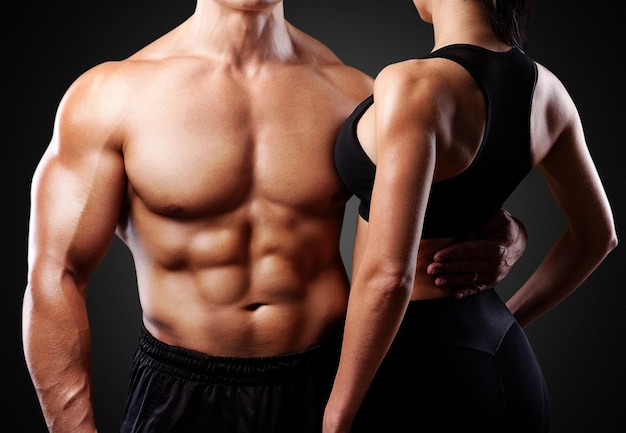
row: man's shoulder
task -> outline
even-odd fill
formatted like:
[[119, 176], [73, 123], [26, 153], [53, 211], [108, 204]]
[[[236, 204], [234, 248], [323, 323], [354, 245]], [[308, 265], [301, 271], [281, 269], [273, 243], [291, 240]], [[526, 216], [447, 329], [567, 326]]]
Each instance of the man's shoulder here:
[[329, 47], [311, 35], [289, 24], [288, 29], [292, 41], [299, 56], [306, 60], [311, 61], [315, 60], [323, 63], [338, 64], [342, 64], [341, 60], [338, 57]]
[[351, 96], [359, 100], [371, 93], [373, 84], [373, 78], [356, 68], [346, 64], [326, 45], [320, 41], [296, 28], [292, 27], [290, 30], [299, 56], [303, 62], [311, 66], [322, 76], [338, 88], [341, 92]]
[[290, 25], [289, 31], [297, 53], [300, 58], [303, 62], [312, 64], [322, 68], [334, 69], [338, 71], [352, 71], [353, 74], [358, 75], [360, 74], [365, 75], [364, 73], [346, 64], [325, 44], [311, 35], [304, 32]]
[[108, 60], [94, 66], [85, 71], [76, 78], [68, 90], [68, 93], [90, 99], [95, 99], [103, 98], [108, 99], [132, 89], [134, 85], [145, 81], [140, 76], [145, 76], [146, 63], [126, 59], [121, 60]]

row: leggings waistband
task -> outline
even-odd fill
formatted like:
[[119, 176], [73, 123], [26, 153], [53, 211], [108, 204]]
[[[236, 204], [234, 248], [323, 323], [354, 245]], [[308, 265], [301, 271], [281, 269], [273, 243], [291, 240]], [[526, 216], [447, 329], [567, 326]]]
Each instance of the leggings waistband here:
[[494, 354], [498, 348], [502, 339], [511, 326], [517, 322], [494, 289], [487, 289], [480, 293], [460, 299], [448, 298], [426, 300], [410, 301], [409, 305], [396, 339], [400, 341], [429, 343], [436, 344], [450, 344], [472, 348]]

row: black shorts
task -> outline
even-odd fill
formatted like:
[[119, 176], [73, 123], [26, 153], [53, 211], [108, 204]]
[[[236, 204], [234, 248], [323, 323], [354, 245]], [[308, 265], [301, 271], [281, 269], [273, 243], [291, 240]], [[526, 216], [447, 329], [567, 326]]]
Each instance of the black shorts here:
[[469, 431], [500, 433], [543, 433], [548, 431], [549, 419], [549, 400], [543, 373], [525, 334], [495, 291], [490, 289], [476, 295], [457, 300], [451, 298], [410, 302], [407, 312], [400, 329], [369, 390], [355, 422], [353, 433], [422, 432], [453, 433]]
[[298, 354], [255, 358], [235, 358], [211, 356], [163, 343], [155, 338], [142, 326], [137, 350], [133, 361], [128, 399], [121, 429], [121, 433], [249, 433], [320, 433], [323, 413], [336, 371], [340, 347], [340, 333], [327, 344]]

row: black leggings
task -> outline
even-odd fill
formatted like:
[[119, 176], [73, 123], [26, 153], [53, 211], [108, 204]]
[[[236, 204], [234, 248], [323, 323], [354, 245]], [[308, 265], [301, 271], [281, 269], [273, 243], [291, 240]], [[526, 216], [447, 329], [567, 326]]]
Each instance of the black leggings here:
[[400, 330], [377, 375], [356, 418], [353, 433], [422, 432], [452, 433], [472, 431], [506, 433], [547, 433], [549, 422], [549, 401], [543, 373], [525, 334], [494, 290], [490, 289], [479, 294], [458, 300], [452, 298], [411, 302]]
[[324, 409], [336, 370], [339, 354], [340, 332], [325, 345], [298, 354], [257, 358], [231, 358], [211, 356], [163, 343], [152, 336], [142, 327], [131, 371], [131, 381], [126, 410], [121, 429], [121, 433], [319, 433]]

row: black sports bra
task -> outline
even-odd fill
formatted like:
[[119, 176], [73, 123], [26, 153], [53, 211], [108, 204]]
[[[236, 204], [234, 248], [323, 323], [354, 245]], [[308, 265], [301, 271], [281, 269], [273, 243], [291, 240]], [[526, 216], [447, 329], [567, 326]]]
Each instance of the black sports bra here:
[[[503, 53], [494, 52], [474, 45], [457, 44], [443, 47], [422, 58], [447, 58], [463, 66], [472, 76], [483, 93], [486, 101], [486, 126], [482, 142], [475, 158], [466, 170], [455, 176], [433, 184], [427, 207], [422, 238], [434, 238], [465, 235], [478, 223], [503, 206], [504, 202], [531, 170], [530, 143], [530, 116], [532, 100], [537, 77], [536, 63], [517, 47]], [[335, 146], [335, 163], [341, 178], [350, 192], [360, 199], [359, 213], [365, 220], [369, 220], [369, 209], [376, 168], [359, 143], [356, 133], [356, 126], [363, 113], [374, 103], [372, 95], [358, 105], [341, 128]]]

